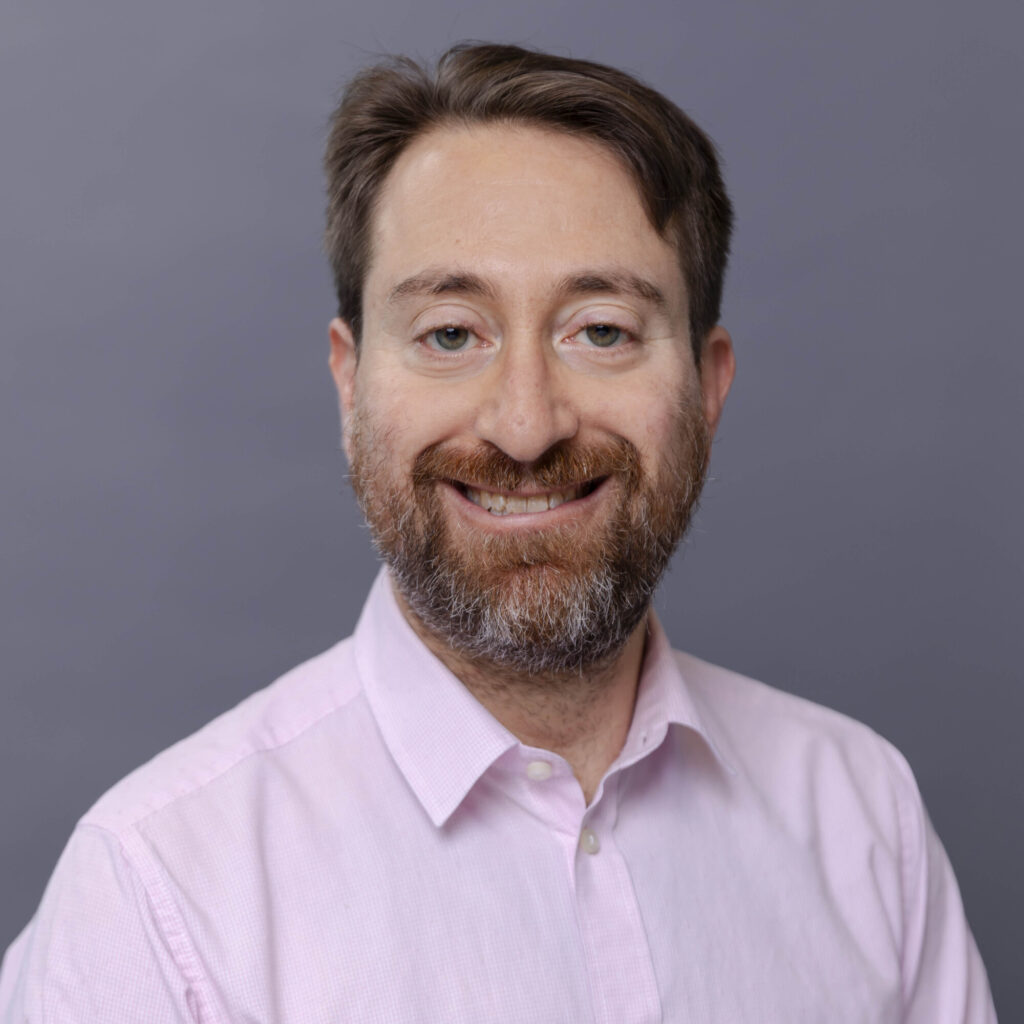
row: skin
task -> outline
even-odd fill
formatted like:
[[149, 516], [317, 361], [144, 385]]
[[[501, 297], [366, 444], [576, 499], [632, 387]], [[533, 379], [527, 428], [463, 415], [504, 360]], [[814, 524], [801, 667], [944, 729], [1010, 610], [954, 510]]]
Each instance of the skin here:
[[[594, 142], [542, 128], [489, 125], [436, 129], [409, 144], [384, 182], [372, 228], [372, 258], [364, 288], [364, 329], [358, 351], [349, 325], [337, 318], [330, 324], [330, 365], [338, 389], [343, 428], [355, 413], [378, 426], [388, 468], [398, 483], [407, 481], [415, 457], [439, 441], [472, 450], [491, 444], [527, 467], [558, 441], [603, 442], [622, 436], [638, 446], [646, 473], [657, 479], [663, 454], [676, 436], [680, 400], [696, 393], [713, 434], [735, 372], [730, 335], [719, 325], [703, 339], [700, 367], [695, 366], [689, 341], [686, 290], [675, 250], [650, 225], [632, 180], [615, 156]], [[646, 633], [641, 623], [616, 659], [596, 677], [542, 688], [466, 662], [440, 638], [429, 632], [399, 599], [407, 618], [426, 643], [493, 715], [525, 744], [553, 751], [570, 762], [588, 803], [624, 743], [632, 716]], [[470, 543], [489, 531], [534, 531], [564, 523], [585, 532], [608, 515], [615, 497], [615, 480], [587, 497], [543, 512], [498, 517], [471, 502], [457, 489], [438, 483], [453, 535]], [[527, 483], [515, 496], [536, 495], [540, 489]]]

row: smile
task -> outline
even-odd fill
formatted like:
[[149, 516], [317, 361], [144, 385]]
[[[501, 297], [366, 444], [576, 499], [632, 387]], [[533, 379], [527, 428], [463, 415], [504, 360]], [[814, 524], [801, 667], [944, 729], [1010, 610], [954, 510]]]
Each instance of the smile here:
[[548, 511], [568, 502], [584, 497], [596, 487], [598, 480], [567, 489], [531, 495], [521, 495], [496, 493], [465, 486], [459, 488], [468, 500], [496, 516], [531, 514]]

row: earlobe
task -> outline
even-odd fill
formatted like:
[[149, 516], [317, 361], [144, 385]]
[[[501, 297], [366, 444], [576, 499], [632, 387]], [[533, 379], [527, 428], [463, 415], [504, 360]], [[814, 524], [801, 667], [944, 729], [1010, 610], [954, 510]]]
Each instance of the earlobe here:
[[355, 338], [350, 326], [347, 322], [339, 318], [334, 318], [329, 325], [330, 352], [329, 365], [338, 391], [343, 443], [348, 455], [348, 435], [345, 427], [352, 413], [354, 401], [355, 378], [358, 356]]
[[725, 328], [719, 325], [709, 332], [703, 343], [700, 371], [705, 417], [712, 434], [716, 431], [735, 373], [736, 363], [731, 336]]

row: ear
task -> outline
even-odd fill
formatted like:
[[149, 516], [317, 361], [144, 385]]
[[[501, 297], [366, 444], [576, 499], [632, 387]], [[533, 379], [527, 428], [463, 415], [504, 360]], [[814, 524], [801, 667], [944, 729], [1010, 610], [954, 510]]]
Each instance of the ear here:
[[336, 317], [329, 325], [330, 350], [329, 365], [337, 388], [342, 425], [342, 438], [346, 453], [350, 457], [348, 437], [345, 425], [352, 413], [354, 401], [355, 377], [358, 359], [358, 353], [354, 335], [348, 322]]
[[713, 435], [717, 427], [735, 374], [736, 362], [730, 333], [723, 327], [718, 324], [709, 332], [703, 342], [700, 369], [701, 384], [705, 418]]

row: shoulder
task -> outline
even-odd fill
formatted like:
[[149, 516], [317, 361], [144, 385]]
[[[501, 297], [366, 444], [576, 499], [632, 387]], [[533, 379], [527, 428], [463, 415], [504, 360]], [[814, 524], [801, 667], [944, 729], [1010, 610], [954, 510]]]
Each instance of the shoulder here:
[[[189, 913], [201, 893], [211, 920], [229, 921], [232, 913], [260, 907], [261, 859], [267, 839], [266, 822], [292, 809], [309, 809], [311, 795], [322, 797], [310, 816], [319, 823], [318, 811], [335, 793], [314, 781], [322, 775], [326, 750], [335, 758], [355, 758], [368, 733], [369, 714], [349, 639], [295, 668], [131, 773], [106, 792], [77, 824], [52, 875], [34, 920], [10, 949], [0, 974], [0, 1018], [9, 1000], [26, 1007], [57, 1006], [76, 1019], [82, 1010], [70, 1004], [84, 994], [92, 1001], [88, 1019], [122, 1019], [127, 1000], [135, 999], [138, 1020], [192, 1020], [197, 1007], [215, 1006], [218, 998], [192, 934], [201, 928]], [[278, 831], [287, 843], [293, 838], [292, 817]], [[198, 1016], [222, 1019], [206, 1008]]]
[[743, 823], [738, 835], [756, 854], [762, 878], [769, 878], [789, 895], [807, 883], [828, 894], [828, 905], [839, 914], [845, 936], [865, 936], [861, 947], [870, 959], [884, 953], [889, 935], [900, 964], [906, 1020], [948, 1020], [995, 1021], [983, 965], [965, 918], [957, 885], [949, 861], [929, 820], [911, 769], [899, 751], [870, 727], [836, 711], [676, 651], [676, 663], [707, 732], [724, 761], [733, 769], [725, 788], [729, 817]]
[[868, 726], [840, 712], [723, 667], [715, 665], [677, 649], [673, 654], [682, 676], [702, 712], [708, 714], [722, 732], [758, 749], [790, 748], [787, 740], [796, 739], [892, 749], [890, 744]]
[[242, 764], [275, 753], [302, 740], [328, 717], [352, 712], [359, 703], [362, 689], [349, 638], [289, 671], [267, 687], [256, 692], [191, 735], [155, 756], [109, 789], [83, 817], [80, 824], [120, 834], [145, 818], [214, 784]]
[[672, 652], [704, 722], [726, 761], [774, 802], [800, 798], [812, 806], [819, 803], [860, 804], [862, 811], [872, 818], [885, 817], [893, 831], [900, 832], [902, 818], [915, 815], [921, 800], [914, 777], [904, 757], [891, 743], [867, 725], [837, 711], [679, 651]]

